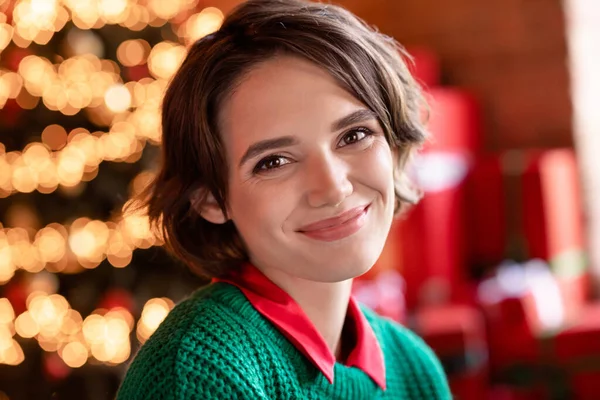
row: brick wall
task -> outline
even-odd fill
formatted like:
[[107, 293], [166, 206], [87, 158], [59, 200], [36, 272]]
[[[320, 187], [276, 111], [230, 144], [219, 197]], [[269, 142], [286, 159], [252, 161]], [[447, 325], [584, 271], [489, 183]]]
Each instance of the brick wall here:
[[560, 0], [379, 0], [340, 0], [339, 2], [369, 22], [377, 25], [382, 32], [392, 35], [406, 46], [426, 45], [441, 56], [443, 83], [467, 88], [479, 98], [483, 106], [485, 130], [484, 147], [489, 150], [512, 148], [572, 146], [572, 126], [564, 16]]

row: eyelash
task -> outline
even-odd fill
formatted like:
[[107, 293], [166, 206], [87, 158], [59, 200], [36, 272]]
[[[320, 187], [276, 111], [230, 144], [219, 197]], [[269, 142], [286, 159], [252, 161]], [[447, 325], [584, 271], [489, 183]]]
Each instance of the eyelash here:
[[[264, 173], [280, 168], [288, 162], [269, 168], [264, 168], [264, 166], [270, 162], [287, 158], [284, 156], [275, 154], [264, 158], [259, 161], [253, 169], [253, 174]], [[345, 133], [340, 140], [340, 143], [351, 134], [363, 134], [363, 137], [354, 141], [350, 143], [345, 143], [344, 145], [338, 147], [344, 147], [359, 143], [363, 140], [374, 134], [374, 133], [371, 129], [364, 127], [358, 127], [350, 130]]]

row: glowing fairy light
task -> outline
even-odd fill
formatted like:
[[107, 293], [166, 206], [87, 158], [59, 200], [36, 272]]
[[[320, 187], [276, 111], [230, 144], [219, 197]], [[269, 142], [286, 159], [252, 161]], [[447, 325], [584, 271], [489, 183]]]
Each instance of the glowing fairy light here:
[[[49, 109], [61, 112], [66, 115], [72, 115], [86, 107], [99, 105], [104, 99], [107, 89], [119, 81], [119, 69], [115, 64], [102, 61], [86, 50], [85, 54], [67, 59], [56, 67], [46, 59], [35, 56], [27, 56], [20, 62], [18, 72], [24, 82], [23, 86], [31, 95], [41, 97], [43, 102]], [[20, 84], [15, 81], [12, 86]]]
[[179, 31], [179, 36], [184, 37], [187, 43], [194, 42], [199, 39], [218, 30], [223, 22], [224, 16], [222, 12], [218, 8], [212, 7], [207, 7], [200, 12], [189, 17], [187, 21], [181, 27]]
[[98, 6], [99, 14], [104, 21], [108, 23], [115, 24], [120, 23], [126, 20], [128, 8], [130, 4], [128, 0], [98, 0]]
[[[7, 336], [0, 333], [0, 364], [5, 364], [13, 366], [19, 365], [24, 359], [24, 354], [19, 344], [13, 339]], [[0, 331], [2, 330], [0, 327]]]
[[116, 113], [126, 111], [130, 107], [131, 103], [131, 95], [125, 86], [121, 85], [111, 85], [107, 90], [104, 96], [105, 103], [110, 110]]
[[11, 25], [4, 23], [0, 23], [0, 52], [6, 48], [10, 42], [13, 36], [13, 28]]
[[[0, 176], [0, 196], [5, 197], [13, 192], [29, 193], [35, 189], [45, 194], [56, 190], [59, 184], [69, 187], [76, 187], [83, 179], [91, 180], [95, 175], [86, 174], [85, 166], [96, 167], [104, 160], [133, 162], [138, 160], [147, 141], [157, 144], [160, 140], [160, 102], [166, 86], [166, 81], [147, 79], [129, 86], [117, 85], [110, 91], [105, 90], [103, 94], [116, 112], [131, 104], [131, 91], [138, 104], [136, 109], [126, 115], [126, 121], [115, 122], [108, 132], [93, 135], [83, 129], [81, 135], [77, 135], [78, 140], [68, 139], [73, 133], [66, 135], [65, 129], [53, 124], [42, 131], [42, 141], [52, 152], [49, 157], [36, 157], [33, 162], [25, 164], [19, 151], [0, 155], [0, 172], [5, 171]], [[91, 87], [76, 81], [87, 75], [94, 66], [94, 58], [61, 66], [54, 84], [42, 83], [44, 71], [48, 69], [48, 63], [43, 58], [26, 58], [20, 64], [20, 73], [23, 78], [25, 87], [35, 93], [43, 90], [44, 101], [52, 109], [60, 109], [62, 113], [77, 112], [78, 107], [94, 103], [95, 90], [103, 90], [111, 87], [103, 87], [112, 82], [112, 77], [103, 82], [100, 76]], [[71, 86], [65, 90], [63, 82]], [[112, 74], [103, 70], [100, 74]], [[86, 172], [95, 172], [94, 168]]]
[[133, 319], [130, 314], [125, 310], [117, 309], [106, 313], [105, 315], [93, 314], [87, 317], [83, 323], [82, 331], [86, 346], [90, 349], [91, 355], [99, 361], [112, 364], [118, 364], [126, 361], [129, 357], [131, 351], [129, 337], [133, 324], [129, 321]]
[[67, 344], [65, 346], [61, 351], [60, 355], [63, 360], [69, 367], [74, 368], [78, 368], [83, 366], [87, 362], [88, 358], [88, 350], [81, 342], [75, 341]]
[[0, 298], [0, 325], [7, 325], [13, 322], [15, 318], [14, 310], [11, 304], [7, 298]]
[[15, 99], [19, 94], [23, 85], [23, 78], [18, 74], [14, 72], [0, 70], [0, 92], [4, 92], [7, 98]]
[[144, 306], [140, 320], [138, 322], [137, 331], [136, 331], [138, 340], [142, 343], [146, 341], [154, 332], [166, 317], [173, 306], [172, 301], [164, 298], [154, 298], [147, 301]]
[[139, 39], [134, 40], [127, 40], [120, 44], [117, 50], [117, 58], [123, 65], [128, 66], [133, 66], [142, 64], [146, 62], [147, 57], [150, 52], [151, 48], [149, 44], [145, 40]]
[[133, 31], [139, 31], [147, 27], [150, 21], [150, 13], [147, 8], [140, 4], [133, 4], [129, 9], [126, 17], [124, 21], [119, 24]]
[[65, 146], [67, 142], [67, 133], [65, 129], [61, 125], [53, 124], [48, 126], [43, 130], [41, 135], [42, 141], [45, 144], [52, 150], [59, 150]]
[[[161, 240], [150, 229], [147, 216], [140, 214], [129, 214], [121, 217], [118, 222], [106, 222], [81, 218], [73, 221], [69, 234], [64, 226], [54, 223], [43, 228], [34, 234], [34, 238], [30, 242], [28, 232], [23, 228], [0, 229], [0, 282], [7, 282], [13, 277], [16, 270], [20, 268], [36, 274], [46, 268], [54, 272], [62, 271], [65, 267], [64, 263], [68, 254], [73, 254], [81, 265], [87, 268], [94, 268], [106, 258], [110, 264], [117, 268], [123, 268], [131, 263], [133, 251], [138, 248], [146, 248], [163, 244]], [[149, 173], [144, 173], [138, 181], [148, 180]]]
[[12, 249], [10, 245], [6, 241], [0, 240], [0, 284], [3, 284], [9, 281], [13, 277], [16, 270], [16, 266], [14, 260], [12, 256]]
[[180, 0], [163, 1], [159, 0], [148, 0], [148, 10], [155, 15], [165, 21], [173, 17], [179, 13], [182, 7], [182, 1]]
[[45, 263], [58, 262], [65, 256], [67, 243], [65, 237], [56, 229], [52, 227], [45, 227], [36, 233], [34, 244], [37, 248], [42, 259]]
[[32, 338], [38, 334], [40, 329], [38, 324], [29, 311], [25, 311], [16, 318], [15, 323], [15, 327], [16, 331], [21, 337], [26, 338]]
[[150, 53], [148, 60], [149, 69], [153, 76], [163, 79], [168, 79], [175, 73], [185, 56], [186, 52], [185, 47], [168, 41], [164, 41], [153, 47]]

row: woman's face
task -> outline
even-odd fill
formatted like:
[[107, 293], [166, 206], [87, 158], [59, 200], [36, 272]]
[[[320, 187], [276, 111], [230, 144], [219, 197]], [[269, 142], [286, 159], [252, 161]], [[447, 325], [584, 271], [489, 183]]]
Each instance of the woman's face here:
[[337, 83], [326, 71], [303, 59], [287, 56], [272, 59], [261, 64], [248, 73], [223, 106], [220, 116], [220, 126], [229, 166], [228, 189], [228, 212], [246, 245], [251, 262], [261, 270], [287, 274], [295, 277], [322, 282], [342, 281], [362, 274], [372, 267], [382, 251], [393, 218], [394, 208], [393, 155], [375, 115]]

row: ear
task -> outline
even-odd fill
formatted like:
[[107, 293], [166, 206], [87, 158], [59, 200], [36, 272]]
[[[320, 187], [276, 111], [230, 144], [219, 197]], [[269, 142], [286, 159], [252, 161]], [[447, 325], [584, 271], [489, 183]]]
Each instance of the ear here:
[[222, 224], [228, 221], [228, 219], [219, 206], [211, 192], [204, 188], [199, 188], [193, 192], [190, 198], [190, 202], [193, 209], [204, 219], [214, 224]]

